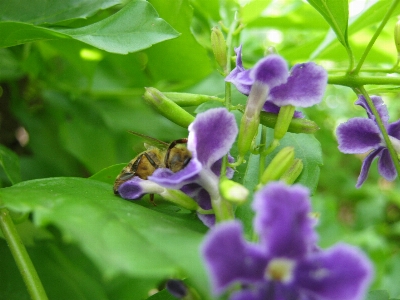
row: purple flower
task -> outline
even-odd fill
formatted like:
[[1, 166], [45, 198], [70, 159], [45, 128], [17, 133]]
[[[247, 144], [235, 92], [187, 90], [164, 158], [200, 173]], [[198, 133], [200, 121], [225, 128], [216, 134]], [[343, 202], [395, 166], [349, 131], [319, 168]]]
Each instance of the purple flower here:
[[[383, 138], [381, 134], [375, 118], [364, 97], [361, 94], [355, 104], [362, 106], [366, 110], [368, 118], [353, 118], [344, 123], [339, 125], [336, 131], [339, 145], [339, 150], [344, 153], [364, 153], [370, 151], [366, 158], [364, 159], [359, 177], [356, 186], [358, 188], [363, 184], [367, 177], [372, 161], [378, 156], [378, 171], [384, 178], [391, 181], [395, 179], [397, 175], [395, 167]], [[392, 123], [387, 122], [389, 118], [387, 109], [381, 98], [377, 96], [372, 96], [371, 98], [388, 133], [390, 139], [397, 153], [400, 153], [400, 120]]]
[[[191, 183], [197, 183], [206, 188], [208, 180], [214, 180], [219, 173], [221, 165], [221, 158], [227, 154], [232, 146], [238, 131], [234, 115], [230, 113], [224, 108], [215, 108], [202, 113], [198, 114], [194, 122], [189, 125], [189, 133], [187, 147], [193, 156], [185, 168], [175, 173], [168, 169], [157, 169], [149, 179], [165, 187], [179, 189], [185, 185]], [[205, 177], [210, 175], [210, 178]]]
[[[276, 85], [268, 85], [270, 90], [265, 99], [264, 110], [268, 112], [278, 113], [281, 106], [291, 105], [301, 107], [308, 107], [321, 102], [327, 83], [327, 72], [321, 67], [312, 62], [308, 63], [296, 64], [291, 70], [290, 75], [286, 66], [286, 70], [280, 69], [280, 74], [275, 74], [278, 79], [284, 78], [285, 80]], [[234, 84], [241, 93], [248, 95], [254, 83], [261, 80], [263, 74], [268, 73], [271, 66], [274, 66], [270, 63], [260, 63], [270, 56], [265, 57], [251, 69], [245, 70], [242, 63], [241, 55], [242, 45], [235, 49], [237, 56], [236, 66], [226, 78], [225, 80]], [[300, 112], [296, 112], [294, 117], [302, 117]], [[277, 55], [269, 55], [275, 57], [280, 57]]]
[[295, 299], [352, 300], [361, 299], [370, 281], [372, 273], [371, 264], [361, 251], [348, 245], [340, 244], [324, 251], [317, 249], [315, 245], [317, 237], [314, 229], [315, 221], [309, 216], [310, 210], [309, 191], [300, 185], [288, 186], [279, 182], [275, 182], [268, 185], [256, 193], [253, 208], [256, 212], [254, 227], [259, 236], [259, 244], [247, 242], [243, 237], [243, 232], [241, 223], [237, 221], [231, 221], [219, 224], [212, 228], [205, 239], [202, 249], [202, 253], [211, 276], [212, 283], [215, 294], [220, 294], [236, 283], [240, 284], [241, 290], [234, 292], [229, 299], [237, 300], [256, 300], [267, 299], [274, 300]]
[[[193, 156], [185, 168], [175, 173], [168, 169], [158, 169], [148, 179], [166, 188], [180, 189], [196, 200], [202, 209], [212, 209], [211, 201], [219, 199], [220, 197], [218, 184], [221, 167], [222, 157], [228, 154], [236, 137], [238, 131], [234, 115], [230, 113], [225, 108], [215, 108], [202, 113], [198, 114], [194, 122], [190, 124], [187, 147]], [[206, 226], [212, 226], [215, 222], [215, 215], [209, 214], [197, 214]], [[230, 179], [233, 175], [233, 170], [228, 167], [226, 175]]]

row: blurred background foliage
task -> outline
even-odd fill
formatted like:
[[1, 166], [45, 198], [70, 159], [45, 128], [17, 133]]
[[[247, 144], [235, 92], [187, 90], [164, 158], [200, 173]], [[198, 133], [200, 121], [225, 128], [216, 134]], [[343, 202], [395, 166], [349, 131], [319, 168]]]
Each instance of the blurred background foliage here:
[[[144, 87], [152, 86], [162, 91], [190, 92], [220, 96], [224, 94], [224, 82], [212, 58], [209, 30], [222, 18], [226, 22], [233, 18], [234, 1], [200, 0], [175, 1], [149, 0], [160, 16], [182, 35], [177, 38], [163, 42], [141, 51], [125, 55], [109, 53], [73, 39], [43, 40], [0, 49], [0, 143], [17, 154], [20, 160], [22, 180], [64, 176], [87, 177], [113, 164], [127, 162], [143, 150], [143, 142], [136, 137], [128, 134], [126, 130], [133, 130], [166, 141], [187, 136], [187, 130], [158, 115], [143, 100]], [[400, 273], [400, 194], [397, 182], [385, 182], [377, 173], [376, 161], [372, 166], [369, 177], [361, 189], [356, 189], [355, 185], [363, 157], [343, 154], [338, 151], [334, 132], [337, 125], [354, 116], [366, 116], [362, 109], [354, 106], [355, 94], [347, 87], [329, 86], [321, 105], [304, 110], [308, 118], [318, 123], [321, 129], [316, 133], [324, 154], [324, 164], [321, 168], [320, 181], [313, 199], [314, 211], [320, 215], [320, 243], [323, 248], [341, 240], [362, 247], [375, 263], [376, 273], [373, 289], [387, 289], [392, 297], [400, 296], [400, 287], [397, 283]], [[324, 66], [333, 74], [347, 67], [348, 60], [343, 46], [328, 33], [329, 25], [307, 2], [298, 0], [253, 0], [244, 5], [240, 13], [245, 26], [234, 45], [243, 44], [243, 58], [245, 67], [250, 67], [272, 47], [292, 64], [312, 60]], [[62, 240], [50, 243], [45, 241], [29, 249], [32, 259], [38, 263], [38, 272], [44, 276], [62, 276], [56, 280], [63, 283], [64, 290], [78, 289], [64, 295], [66, 299], [90, 299], [129, 299], [130, 292], [142, 289], [146, 292], [151, 284], [141, 279], [133, 286], [124, 278], [113, 279], [105, 288], [94, 289], [105, 280], [92, 263], [75, 246], [63, 244]], [[372, 1], [352, 0], [350, 4], [349, 40], [356, 58], [360, 57], [391, 1]], [[393, 15], [368, 56], [364, 67], [389, 68], [396, 62], [397, 55], [393, 39], [393, 29], [397, 18]], [[0, 240], [1, 269], [7, 269], [21, 291], [14, 299], [27, 298], [5, 243]], [[121, 6], [113, 7], [95, 12], [86, 19], [51, 21], [61, 27], [78, 27], [106, 17], [116, 12]], [[392, 122], [400, 117], [398, 87], [380, 87], [380, 92], [389, 108]], [[0, 169], [0, 186], [5, 187], [12, 185]], [[245, 98], [234, 91], [234, 101], [243, 102]], [[68, 260], [80, 261], [73, 268]], [[69, 278], [68, 274], [80, 274], [75, 278]], [[54, 236], [58, 236], [57, 229], [52, 228]], [[0, 290], [11, 288], [0, 284]], [[187, 111], [194, 112], [196, 107], [189, 107]], [[20, 228], [22, 233], [33, 228]]]

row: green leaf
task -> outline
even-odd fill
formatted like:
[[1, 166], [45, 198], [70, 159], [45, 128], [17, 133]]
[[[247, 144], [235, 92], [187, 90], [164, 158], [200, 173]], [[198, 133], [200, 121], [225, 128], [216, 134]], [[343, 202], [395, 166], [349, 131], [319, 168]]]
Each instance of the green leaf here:
[[348, 8], [348, 0], [308, 0], [309, 3], [321, 14], [331, 27], [336, 34], [339, 41], [346, 47], [348, 47], [348, 35], [347, 31], [348, 25], [348, 17], [349, 13]]
[[271, 3], [273, 1], [269, 0], [268, 1], [262, 0], [254, 0], [249, 2], [244, 6], [240, 9], [240, 11], [241, 19], [244, 24], [247, 24], [254, 20], [259, 18], [262, 14], [263, 10], [268, 7]]
[[201, 222], [190, 213], [180, 212], [175, 206], [175, 212], [164, 214], [140, 205], [140, 201], [134, 203], [121, 199], [113, 194], [111, 185], [95, 180], [79, 178], [49, 178], [22, 182], [14, 186], [0, 190], [0, 198], [5, 206], [13, 211], [22, 212], [32, 212], [34, 221], [37, 226], [45, 226], [51, 224], [59, 228], [66, 240], [76, 243], [85, 254], [104, 272], [105, 276], [111, 276], [119, 274], [126, 274], [130, 276], [161, 278], [173, 275], [187, 276], [194, 282], [196, 287], [206, 294], [208, 290], [207, 277], [199, 253], [199, 246], [203, 238], [203, 234], [194, 228], [200, 228], [196, 225]]
[[156, 43], [169, 39], [177, 37], [179, 34], [167, 23], [163, 20], [159, 18], [157, 13], [151, 5], [144, 1], [132, 1], [116, 13], [105, 19], [93, 24], [83, 27], [72, 29], [63, 29], [57, 28], [36, 26], [32, 24], [16, 22], [0, 22], [0, 47], [7, 47], [43, 39], [49, 39], [72, 38], [109, 52], [123, 54], [130, 52], [135, 52], [149, 47]]
[[114, 184], [115, 179], [122, 170], [127, 164], [128, 163], [123, 163], [125, 164], [119, 164], [108, 167], [104, 169], [103, 169], [90, 177], [90, 179], [91, 179], [103, 182], [110, 184]]
[[193, 16], [193, 10], [187, 0], [166, 1], [162, 0], [150, 0], [161, 17], [167, 21], [172, 26], [182, 34], [176, 39], [167, 41], [150, 48], [145, 52], [148, 56], [148, 68], [155, 81], [179, 82], [183, 85], [193, 84], [211, 73], [211, 62], [207, 52], [196, 40], [193, 35], [191, 27]]
[[9, 21], [26, 22], [34, 24], [55, 23], [71, 19], [80, 18], [85, 18], [92, 15], [98, 11], [103, 10], [122, 2], [118, 0], [52, 0], [51, 3], [39, 0], [4, 0], [0, 2], [0, 9], [1, 13], [0, 17], [0, 21]]
[[367, 296], [366, 300], [389, 300], [389, 293], [387, 291], [383, 290], [373, 290], [375, 291], [370, 291]]
[[7, 176], [12, 184], [15, 184], [21, 181], [20, 165], [18, 156], [12, 151], [6, 147], [2, 145], [0, 145], [0, 164], [4, 170]]
[[[75, 299], [79, 300], [90, 299], [109, 299], [106, 294], [104, 289], [105, 285], [98, 271], [90, 261], [75, 247], [71, 246], [60, 245], [53, 241], [49, 240], [41, 240], [35, 242], [35, 246], [28, 246], [27, 250], [33, 262], [45, 289], [49, 299]], [[1, 299], [15, 300], [30, 299], [29, 295], [9, 250], [4, 240], [0, 240], [0, 254], [2, 258], [0, 261], [0, 266], [2, 273], [8, 275], [2, 277], [0, 283]]]

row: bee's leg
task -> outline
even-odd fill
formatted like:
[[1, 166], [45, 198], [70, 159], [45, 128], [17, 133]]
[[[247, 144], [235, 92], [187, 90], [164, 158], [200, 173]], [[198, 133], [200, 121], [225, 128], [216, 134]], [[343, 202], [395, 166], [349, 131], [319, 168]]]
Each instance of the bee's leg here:
[[150, 156], [149, 154], [145, 152], [143, 155], [145, 155], [151, 165], [156, 169], [159, 167]]
[[168, 148], [164, 159], [164, 165], [167, 167], [165, 168], [169, 168], [168, 162], [170, 153], [170, 150], [176, 146], [178, 144], [186, 144], [188, 140], [187, 138], [182, 138], [184, 139], [179, 139], [172, 142], [171, 143]]
[[157, 206], [154, 200], [154, 194], [149, 194], [150, 198], [150, 202], [153, 206]]

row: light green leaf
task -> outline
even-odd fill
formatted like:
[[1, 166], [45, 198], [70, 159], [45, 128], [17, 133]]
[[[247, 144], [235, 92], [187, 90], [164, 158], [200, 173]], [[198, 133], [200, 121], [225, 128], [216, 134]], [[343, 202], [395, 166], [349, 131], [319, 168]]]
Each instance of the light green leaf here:
[[106, 9], [122, 2], [118, 0], [54, 0], [50, 1], [34, 0], [2, 0], [0, 3], [0, 21], [9, 21], [26, 22], [34, 24], [52, 23], [56, 23], [67, 20], [77, 18], [85, 18], [94, 14], [99, 10]]
[[261, 15], [264, 9], [268, 7], [272, 1], [270, 0], [254, 0], [249, 2], [244, 6], [240, 9], [240, 11], [241, 19], [244, 24], [247, 24], [259, 18]]
[[176, 39], [170, 40], [146, 50], [148, 57], [148, 68], [155, 81], [179, 82], [183, 85], [193, 84], [211, 73], [211, 62], [207, 51], [197, 42], [192, 33], [191, 24], [192, 26], [193, 10], [187, 0], [168, 1], [160, 0], [151, 0], [152, 4], [163, 19], [182, 34]]
[[72, 29], [63, 29], [57, 28], [36, 26], [28, 23], [12, 22], [0, 22], [0, 47], [7, 47], [43, 39], [49, 39], [72, 38], [109, 52], [123, 54], [130, 52], [135, 52], [149, 47], [156, 43], [169, 39], [177, 37], [179, 34], [167, 23], [163, 20], [159, 18], [157, 13], [151, 5], [144, 1], [132, 1], [115, 14], [96, 23], [83, 27]]
[[348, 9], [348, 0], [308, 0], [309, 3], [321, 14], [331, 27], [336, 34], [339, 41], [346, 47], [348, 47], [348, 37], [347, 33], [349, 12]]
[[[0, 197], [4, 205], [13, 211], [22, 212], [32, 212], [34, 221], [37, 226], [45, 226], [51, 224], [59, 228], [66, 240], [76, 243], [85, 254], [107, 275], [126, 274], [130, 276], [161, 278], [174, 275], [187, 276], [192, 279], [195, 285], [206, 294], [208, 289], [207, 278], [199, 253], [199, 246], [203, 238], [204, 226], [197, 226], [201, 222], [189, 212], [164, 214], [142, 206], [140, 201], [131, 202], [121, 199], [113, 194], [111, 185], [95, 180], [79, 178], [50, 178], [23, 182], [12, 187], [0, 190]], [[162, 207], [162, 202], [157, 204]]]
[[104, 169], [103, 169], [90, 177], [90, 179], [91, 179], [111, 184], [114, 184], [114, 182], [117, 176], [127, 164], [128, 163], [123, 163], [125, 164], [119, 164], [108, 167]]
[[4, 170], [7, 176], [12, 184], [15, 184], [21, 181], [20, 166], [19, 159], [17, 155], [12, 151], [6, 147], [2, 145], [0, 145], [0, 164]]

